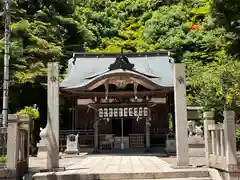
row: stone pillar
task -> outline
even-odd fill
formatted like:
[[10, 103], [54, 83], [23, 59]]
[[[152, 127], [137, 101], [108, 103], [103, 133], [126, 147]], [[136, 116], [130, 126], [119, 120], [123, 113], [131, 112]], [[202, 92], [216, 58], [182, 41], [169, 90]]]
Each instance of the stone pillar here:
[[7, 167], [11, 172], [12, 170], [13, 176], [17, 174], [17, 166], [19, 155], [19, 119], [17, 115], [14, 115], [10, 114], [9, 116], [8, 114], [8, 119], [7, 136]]
[[[210, 154], [212, 151], [212, 145], [211, 140], [212, 142], [210, 134], [208, 130], [208, 125], [216, 124], [215, 123], [214, 116], [214, 112], [205, 112], [203, 113], [204, 123], [204, 133], [205, 149], [205, 156], [208, 161], [209, 159]], [[207, 162], [208, 164], [206, 165], [210, 166], [209, 161]]]
[[225, 144], [226, 158], [226, 162], [228, 166], [231, 165], [235, 165], [237, 164], [236, 151], [236, 137], [235, 120], [235, 115], [234, 111], [226, 111], [225, 109], [224, 114], [224, 130]]
[[[31, 133], [30, 127], [31, 129], [30, 124], [31, 118], [28, 116], [24, 116], [20, 115], [19, 117], [20, 127], [24, 129], [28, 132], [27, 139], [28, 137], [27, 142], [27, 147], [30, 147], [30, 131]], [[26, 156], [27, 164], [29, 164], [29, 149], [27, 149], [26, 152]]]
[[174, 63], [173, 66], [174, 74], [173, 78], [174, 86], [174, 92], [175, 112], [175, 120], [176, 129], [175, 127], [176, 133], [176, 144], [177, 164], [179, 166], [187, 166], [189, 165], [188, 146], [188, 142], [187, 123], [187, 119], [186, 98], [186, 91], [185, 68], [184, 64], [178, 63]]
[[48, 65], [48, 112], [47, 133], [47, 168], [49, 169], [58, 168], [59, 166], [59, 81], [58, 83], [59, 77], [59, 67], [58, 62], [49, 62]]

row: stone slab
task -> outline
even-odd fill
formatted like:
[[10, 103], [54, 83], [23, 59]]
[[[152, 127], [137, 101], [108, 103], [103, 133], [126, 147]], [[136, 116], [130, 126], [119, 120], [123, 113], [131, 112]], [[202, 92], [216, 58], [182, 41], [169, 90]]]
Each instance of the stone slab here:
[[182, 169], [180, 170], [171, 170], [160, 172], [144, 172], [138, 173], [134, 172], [130, 172], [120, 173], [122, 172], [115, 173], [111, 172], [105, 173], [92, 173], [86, 172], [84, 173], [77, 170], [69, 170], [64, 172], [48, 173], [38, 173], [33, 176], [33, 180], [53, 180], [57, 178], [58, 179], [70, 179], [75, 180], [79, 179], [84, 180], [94, 180], [99, 179], [106, 180], [133, 179], [174, 179], [179, 180], [183, 178], [189, 178], [189, 180], [194, 179], [210, 179], [209, 176], [209, 172], [205, 169]]
[[66, 166], [66, 170], [79, 169], [83, 168], [84, 166], [84, 171], [86, 171], [90, 173], [98, 173], [111, 172], [115, 173], [120, 172], [158, 172], [170, 170], [172, 169], [169, 164], [155, 156], [124, 156], [118, 155], [120, 156], [114, 155], [88, 155], [85, 159], [67, 167]]
[[[67, 156], [60, 160], [60, 166], [65, 167], [66, 171], [62, 172], [55, 172], [38, 173], [34, 175], [34, 180], [41, 180], [68, 179], [73, 179], [71, 180], [80, 179], [84, 180], [87, 179], [102, 179], [106, 180], [123, 179], [154, 179], [169, 178], [167, 179], [176, 178], [191, 178], [187, 180], [199, 178], [203, 180], [208, 180], [209, 176], [209, 172], [205, 168], [179, 169], [174, 169], [171, 167], [172, 165], [156, 156], [146, 155], [115, 155], [104, 155], [100, 154], [98, 155], [94, 155], [74, 156], [67, 158]], [[44, 159], [37, 161], [38, 158], [34, 159], [40, 164]], [[30, 165], [33, 166], [33, 161], [31, 161]]]

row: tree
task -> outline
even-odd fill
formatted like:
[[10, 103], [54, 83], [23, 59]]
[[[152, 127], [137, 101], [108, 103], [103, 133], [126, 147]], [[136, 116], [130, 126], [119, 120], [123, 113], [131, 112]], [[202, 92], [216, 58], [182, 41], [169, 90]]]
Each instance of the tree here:
[[213, 108], [218, 112], [223, 112], [223, 107], [224, 101], [223, 103], [224, 93], [222, 88], [222, 84], [221, 73], [225, 73], [224, 83], [227, 88], [226, 96], [227, 108], [232, 108], [235, 112], [239, 112], [240, 108], [239, 104], [240, 100], [240, 61], [236, 61], [232, 60], [229, 56], [222, 54], [216, 62], [212, 62], [204, 65], [202, 62], [197, 62], [192, 64], [191, 69], [188, 70], [188, 81], [192, 91], [193, 96], [192, 101], [204, 107], [204, 110], [210, 110]]
[[215, 19], [215, 24], [221, 27], [224, 27], [229, 33], [227, 37], [231, 42], [228, 46], [228, 53], [235, 56], [239, 57], [240, 56], [239, 52], [240, 44], [240, 11], [239, 13], [240, 6], [239, 1], [235, 0], [213, 0], [212, 7], [212, 12], [213, 16]]
[[[186, 63], [187, 67], [188, 91], [188, 98], [192, 104], [203, 106], [208, 109], [214, 107], [220, 110], [222, 106], [222, 95], [219, 82], [219, 74], [224, 70], [230, 75], [230, 79], [235, 79], [236, 85], [229, 84], [228, 100], [232, 107], [239, 94], [237, 92], [239, 84], [237, 70], [238, 72], [239, 50], [239, 27], [238, 23], [239, 15], [239, 3], [235, 0], [184, 0], [180, 1], [176, 0], [119, 0], [115, 1], [109, 0], [14, 0], [12, 8], [12, 27], [11, 67], [11, 96], [11, 106], [13, 110], [17, 106], [23, 107], [37, 102], [21, 104], [15, 100], [29, 93], [19, 93], [33, 88], [35, 92], [38, 83], [46, 82], [46, 66], [48, 61], [54, 59], [59, 61], [61, 66], [61, 76], [63, 77], [67, 67], [67, 60], [71, 57], [72, 53], [78, 51], [105, 52], [121, 52], [122, 47], [124, 51], [133, 52], [138, 52], [159, 51], [163, 49], [173, 49], [176, 51], [173, 55], [177, 61]], [[0, 59], [3, 63], [3, 21], [0, 21]], [[227, 71], [223, 68], [228, 66]], [[28, 88], [23, 88], [26, 84]]]

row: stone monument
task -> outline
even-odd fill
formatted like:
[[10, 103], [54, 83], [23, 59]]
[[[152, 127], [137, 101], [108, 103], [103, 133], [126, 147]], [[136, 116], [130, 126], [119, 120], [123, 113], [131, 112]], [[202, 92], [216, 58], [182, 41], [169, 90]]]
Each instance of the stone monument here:
[[71, 134], [67, 136], [67, 147], [65, 151], [66, 154], [79, 154], [79, 148], [78, 133], [77, 135]]
[[171, 132], [167, 135], [165, 147], [165, 151], [169, 154], [175, 154], [176, 152], [176, 145], [175, 134], [172, 132]]

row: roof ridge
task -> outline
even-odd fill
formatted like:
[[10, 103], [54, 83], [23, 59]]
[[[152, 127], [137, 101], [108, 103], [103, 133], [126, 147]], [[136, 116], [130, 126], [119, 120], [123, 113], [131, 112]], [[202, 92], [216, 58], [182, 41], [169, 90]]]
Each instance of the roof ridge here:
[[153, 56], [169, 56], [169, 52], [171, 51], [161, 51], [157, 52], [147, 52], [131, 53], [133, 52], [125, 53], [99, 53], [85, 52], [73, 53], [73, 57], [97, 57], [98, 55], [99, 59], [101, 57], [116, 57], [120, 56], [135, 57]]

